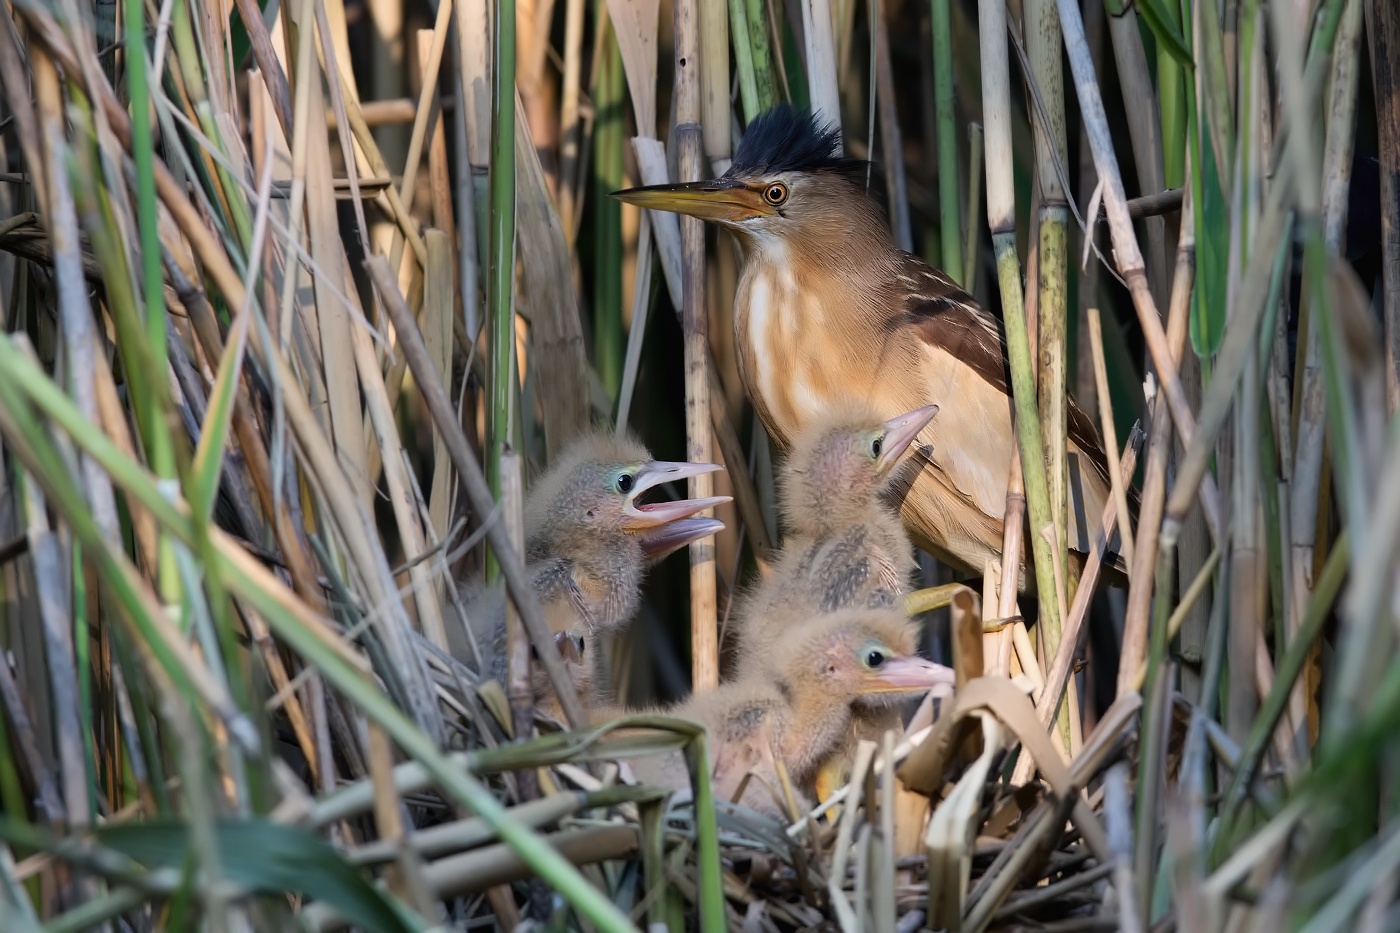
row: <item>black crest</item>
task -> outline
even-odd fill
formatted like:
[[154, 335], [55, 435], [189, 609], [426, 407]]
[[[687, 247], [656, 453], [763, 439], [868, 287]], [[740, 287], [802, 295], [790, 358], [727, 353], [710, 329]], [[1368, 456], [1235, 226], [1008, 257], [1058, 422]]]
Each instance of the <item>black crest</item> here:
[[818, 121], [809, 111], [797, 111], [785, 102], [757, 116], [748, 127], [739, 144], [730, 169], [731, 174], [766, 176], [783, 172], [831, 173], [852, 177], [862, 176], [866, 169], [866, 162], [840, 157], [840, 129]]

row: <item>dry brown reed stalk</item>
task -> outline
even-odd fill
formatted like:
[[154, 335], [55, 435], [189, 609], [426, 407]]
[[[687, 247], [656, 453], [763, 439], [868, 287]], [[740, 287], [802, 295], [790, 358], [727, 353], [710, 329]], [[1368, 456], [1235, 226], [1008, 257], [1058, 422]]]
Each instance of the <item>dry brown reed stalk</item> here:
[[[708, 326], [704, 292], [704, 229], [699, 218], [683, 217], [679, 220], [684, 252], [683, 323], [685, 362], [685, 414], [687, 459], [693, 462], [711, 462], [713, 437], [710, 425]], [[701, 178], [701, 74], [698, 4], [693, 0], [677, 0], [675, 7], [675, 39], [676, 53], [675, 102], [678, 181], [686, 182]], [[690, 580], [692, 689], [696, 691], [710, 690], [719, 683], [719, 656], [714, 546], [712, 537], [689, 545], [691, 572]], [[705, 475], [689, 479], [689, 497], [708, 497], [713, 489], [712, 477]]]
[[[1087, 316], [1089, 338], [1097, 396], [1100, 400], [1099, 409], [1105, 449], [1112, 451], [1119, 450], [1111, 398], [1108, 386], [1107, 366], [1104, 353], [1101, 320], [1098, 307], [1089, 306]], [[1117, 522], [1124, 561], [1131, 570], [1133, 563], [1133, 535], [1126, 491], [1127, 480], [1110, 470], [1112, 493], [1117, 509]]]

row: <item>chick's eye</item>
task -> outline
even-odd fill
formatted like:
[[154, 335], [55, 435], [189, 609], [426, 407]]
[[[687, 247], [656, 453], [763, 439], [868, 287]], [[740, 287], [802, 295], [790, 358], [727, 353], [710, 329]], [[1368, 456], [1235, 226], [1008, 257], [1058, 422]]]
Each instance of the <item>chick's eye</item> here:
[[616, 482], [617, 489], [622, 493], [628, 493], [634, 488], [635, 482], [635, 478], [629, 473], [623, 473], [618, 478]]
[[868, 649], [864, 657], [864, 662], [867, 667], [873, 669], [878, 668], [884, 664], [887, 658], [885, 652], [879, 649]]
[[789, 192], [787, 186], [781, 183], [773, 183], [766, 188], [763, 194], [765, 200], [771, 205], [777, 206], [781, 204], [787, 199]]
[[882, 437], [876, 437], [871, 444], [871, 455], [878, 458], [882, 452]]

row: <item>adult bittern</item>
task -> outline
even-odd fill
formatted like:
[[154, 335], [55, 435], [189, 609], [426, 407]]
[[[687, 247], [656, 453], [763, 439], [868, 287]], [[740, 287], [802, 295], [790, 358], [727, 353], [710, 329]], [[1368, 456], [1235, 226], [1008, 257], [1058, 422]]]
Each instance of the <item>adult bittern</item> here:
[[[752, 809], [772, 814], [782, 814], [775, 791], [779, 786], [776, 763], [781, 761], [799, 796], [809, 795], [817, 769], [846, 737], [854, 709], [881, 707], [937, 688], [952, 691], [953, 671], [914, 655], [914, 626], [896, 610], [843, 612], [813, 619], [782, 637], [764, 668], [683, 703], [667, 713], [704, 724], [709, 734], [715, 797], [733, 800], [746, 776], [752, 775], [738, 801]], [[690, 786], [688, 773], [678, 754], [634, 760], [632, 768], [641, 781], [678, 789]]]
[[869, 406], [853, 402], [821, 414], [798, 436], [781, 472], [780, 498], [785, 524], [785, 538], [769, 572], [741, 600], [734, 614], [737, 665], [736, 676], [741, 678], [770, 656], [776, 640], [792, 627], [816, 615], [846, 609], [898, 608], [914, 568], [913, 546], [888, 495], [900, 472], [894, 469], [915, 436], [937, 415], [938, 407], [929, 405], [882, 423]]
[[[711, 181], [629, 189], [614, 196], [642, 207], [692, 215], [727, 227], [737, 239], [744, 260], [733, 313], [739, 373], [760, 417], [777, 444], [786, 449], [803, 429], [842, 400], [853, 396], [870, 402], [882, 418], [935, 402], [942, 412], [920, 437], [932, 450], [902, 506], [902, 515], [917, 544], [944, 560], [979, 575], [988, 559], [1000, 561], [1007, 484], [1016, 447], [1004, 333], [1001, 323], [944, 274], [895, 245], [880, 208], [864, 189], [866, 163], [840, 158], [839, 132], [783, 104], [755, 119], [745, 133], [727, 173]], [[1106, 462], [1095, 426], [1071, 400], [1068, 417], [1069, 548], [1087, 553], [1110, 489]]]
[[[585, 638], [619, 632], [631, 619], [638, 607], [644, 568], [689, 543], [719, 531], [724, 525], [715, 519], [690, 517], [731, 500], [726, 496], [643, 504], [638, 499], [654, 486], [723, 469], [715, 464], [658, 462], [636, 441], [595, 433], [577, 440], [537, 481], [525, 499], [527, 572], [551, 630]], [[468, 617], [484, 655], [484, 674], [502, 679], [506, 673], [504, 591], [498, 585], [482, 593], [468, 606]], [[608, 684], [601, 652], [593, 649], [591, 679], [594, 693]], [[545, 682], [541, 677], [537, 684], [537, 697]]]

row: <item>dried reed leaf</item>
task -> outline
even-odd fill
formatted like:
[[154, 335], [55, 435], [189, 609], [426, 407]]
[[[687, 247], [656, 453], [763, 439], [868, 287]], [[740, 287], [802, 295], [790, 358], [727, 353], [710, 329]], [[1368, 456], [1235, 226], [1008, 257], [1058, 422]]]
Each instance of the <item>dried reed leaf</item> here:
[[523, 105], [516, 95], [516, 204], [520, 273], [517, 309], [530, 323], [530, 335], [535, 354], [531, 368], [537, 379], [538, 402], [544, 414], [546, 440], [550, 454], [556, 454], [591, 423], [589, 368], [586, 356], [568, 246], [533, 143]]
[[607, 9], [620, 50], [639, 135], [645, 137], [654, 136], [657, 124], [656, 92], [657, 80], [657, 36], [659, 25], [660, 0], [607, 0]]
[[[962, 776], [949, 795], [935, 807], [924, 838], [927, 855], [928, 891], [928, 918], [934, 926], [955, 930], [959, 928], [970, 881], [972, 849], [980, 822], [981, 800], [990, 769], [1001, 753], [1004, 742], [1003, 728], [995, 715], [975, 710], [966, 718], [969, 723], [980, 728], [982, 752]], [[975, 729], [969, 735], [979, 734]]]
[[929, 738], [911, 752], [898, 773], [910, 788], [930, 796], [938, 792], [951, 759], [969, 727], [965, 722], [976, 710], [990, 710], [1021, 743], [1057, 796], [1062, 799], [1076, 797], [1072, 812], [1072, 820], [1096, 858], [1106, 861], [1108, 853], [1107, 841], [1102, 826], [1084, 801], [1077, 798], [1077, 785], [1037, 718], [1028, 696], [1009, 681], [984, 677], [971, 681], [958, 691], [953, 710], [939, 720]]

